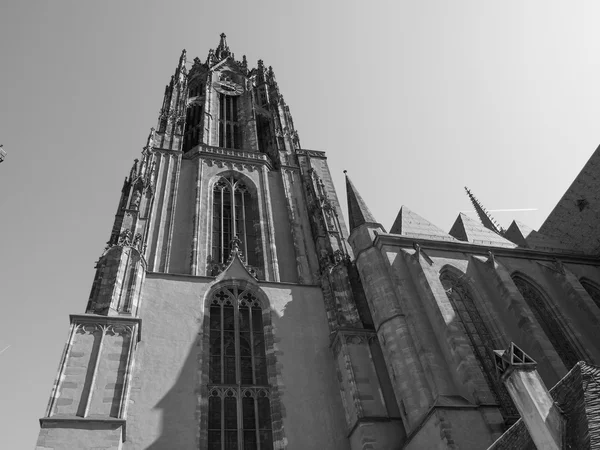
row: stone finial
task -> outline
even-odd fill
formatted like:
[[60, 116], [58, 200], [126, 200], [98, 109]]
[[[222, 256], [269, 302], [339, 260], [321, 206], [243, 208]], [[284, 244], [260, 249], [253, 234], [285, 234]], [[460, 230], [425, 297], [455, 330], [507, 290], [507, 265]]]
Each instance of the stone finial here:
[[146, 148], [149, 149], [153, 148], [154, 144], [155, 136], [155, 129], [156, 128], [152, 127], [148, 136], [147, 141]]
[[229, 48], [227, 44], [226, 37], [225, 33], [221, 33], [220, 36], [220, 41], [215, 51], [215, 56], [220, 60], [221, 60], [231, 55], [232, 55]]

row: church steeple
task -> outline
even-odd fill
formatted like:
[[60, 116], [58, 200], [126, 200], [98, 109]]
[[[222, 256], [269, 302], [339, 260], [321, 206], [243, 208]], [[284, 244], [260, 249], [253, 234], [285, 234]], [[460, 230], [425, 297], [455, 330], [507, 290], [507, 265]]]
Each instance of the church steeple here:
[[227, 44], [226, 38], [226, 34], [225, 33], [221, 33], [220, 37], [220, 41], [216, 49], [215, 53], [216, 59], [221, 60], [229, 56], [235, 56], [230, 51], [229, 47]]
[[498, 234], [503, 235], [504, 231], [500, 225], [493, 219], [489, 213], [481, 204], [477, 199], [465, 185], [465, 190], [480, 220], [484, 227]]
[[347, 171], [344, 171], [346, 178], [346, 184], [349, 220], [349, 227], [351, 231], [363, 224], [368, 223], [379, 224], [370, 211], [365, 202], [355, 187], [347, 174]]

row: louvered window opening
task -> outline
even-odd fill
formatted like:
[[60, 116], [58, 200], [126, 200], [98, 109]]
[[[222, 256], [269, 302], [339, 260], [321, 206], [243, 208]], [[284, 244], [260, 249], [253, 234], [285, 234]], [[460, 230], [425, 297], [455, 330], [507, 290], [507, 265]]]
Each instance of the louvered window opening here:
[[223, 264], [229, 259], [233, 240], [235, 235], [241, 242], [240, 249], [243, 253], [243, 258], [248, 265], [255, 267], [259, 266], [257, 246], [257, 234], [256, 230], [258, 226], [256, 201], [252, 197], [245, 184], [233, 177], [223, 177], [216, 182], [213, 189], [213, 204], [212, 257], [215, 262]]
[[479, 365], [485, 377], [490, 390], [498, 402], [503, 416], [507, 424], [512, 424], [520, 416], [506, 388], [496, 375], [495, 365], [492, 356], [491, 351], [495, 348], [490, 331], [484, 322], [477, 308], [473, 297], [469, 289], [456, 277], [449, 273], [443, 273], [440, 278], [450, 302], [463, 325]]
[[241, 148], [241, 139], [240, 126], [238, 120], [238, 98], [235, 96], [230, 96], [222, 94], [219, 94], [219, 146], [221, 147], [239, 149]]
[[533, 313], [536, 320], [541, 327], [566, 367], [569, 370], [578, 362], [579, 358], [577, 352], [571, 343], [558, 320], [550, 309], [550, 305], [546, 302], [542, 293], [529, 282], [516, 276], [513, 281]]
[[214, 295], [210, 308], [210, 324], [208, 406], [208, 450], [273, 450], [273, 443], [271, 416], [270, 389], [268, 381], [265, 339], [262, 308], [256, 297], [247, 292], [239, 292], [237, 288], [222, 289]]

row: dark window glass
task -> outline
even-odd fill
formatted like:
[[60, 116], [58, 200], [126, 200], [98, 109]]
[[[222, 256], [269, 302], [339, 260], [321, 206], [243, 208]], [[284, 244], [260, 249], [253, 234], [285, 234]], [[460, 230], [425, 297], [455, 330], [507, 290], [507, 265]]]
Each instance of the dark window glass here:
[[253, 449], [273, 449], [272, 436], [271, 412], [266, 362], [265, 341], [261, 307], [258, 301], [252, 294], [240, 292], [235, 288], [228, 288], [215, 293], [211, 304], [209, 322], [210, 358], [209, 362], [208, 443], [208, 449]]
[[225, 265], [230, 257], [232, 242], [235, 236], [241, 241], [240, 250], [246, 263], [256, 270], [259, 277], [263, 274], [260, 270], [260, 256], [261, 250], [258, 244], [259, 225], [258, 214], [258, 205], [256, 201], [242, 182], [232, 177], [222, 178], [215, 183], [213, 190], [212, 244], [212, 253], [211, 264], [218, 264], [210, 267], [209, 274], [213, 276], [218, 274], [218, 265]]
[[238, 109], [238, 98], [234, 96], [228, 96], [220, 93], [219, 98], [219, 146], [229, 148], [241, 149], [241, 127], [239, 126], [238, 119], [239, 114]]

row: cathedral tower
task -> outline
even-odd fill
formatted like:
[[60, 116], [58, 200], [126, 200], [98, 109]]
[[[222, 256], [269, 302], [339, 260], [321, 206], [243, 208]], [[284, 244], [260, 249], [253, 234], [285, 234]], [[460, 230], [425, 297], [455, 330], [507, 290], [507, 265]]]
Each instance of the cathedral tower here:
[[[110, 238], [98, 261], [85, 313], [70, 315], [70, 330], [37, 443], [37, 450], [156, 450], [171, 449], [250, 450], [289, 449], [360, 450], [479, 449], [528, 448], [528, 439], [560, 435], [539, 417], [532, 421], [528, 409], [542, 404], [568, 431], [573, 417], [583, 417], [584, 376], [600, 377], [600, 348], [597, 337], [600, 326], [600, 261], [598, 255], [567, 238], [581, 235], [554, 213], [550, 236], [514, 222], [504, 231], [471, 194], [482, 224], [460, 213], [448, 234], [402, 205], [389, 233], [375, 218], [347, 176], [348, 228], [342, 215], [324, 152], [302, 148], [288, 107], [280, 91], [273, 69], [259, 60], [252, 69], [245, 58], [235, 58], [223, 33], [215, 50], [188, 63], [185, 49], [165, 90], [157, 123], [123, 185]], [[592, 243], [598, 241], [586, 219], [593, 212], [565, 197], [555, 211], [579, 209]], [[527, 355], [528, 367], [515, 360], [517, 353]], [[578, 200], [586, 183], [576, 182]], [[596, 412], [590, 412], [590, 423], [597, 423]]]
[[85, 313], [70, 315], [71, 328], [38, 441], [38, 449], [192, 449], [270, 449], [297, 448], [358, 449], [378, 434], [386, 446], [405, 438], [399, 412], [348, 244], [347, 231], [324, 152], [302, 149], [290, 112], [271, 69], [260, 60], [252, 69], [244, 56], [236, 59], [223, 33], [215, 50], [210, 50], [206, 59], [188, 62], [185, 49], [165, 90], [158, 121], [124, 183], [109, 241], [99, 260]]

